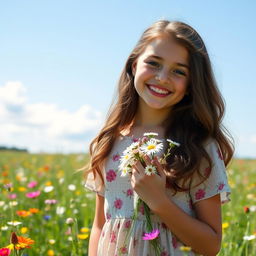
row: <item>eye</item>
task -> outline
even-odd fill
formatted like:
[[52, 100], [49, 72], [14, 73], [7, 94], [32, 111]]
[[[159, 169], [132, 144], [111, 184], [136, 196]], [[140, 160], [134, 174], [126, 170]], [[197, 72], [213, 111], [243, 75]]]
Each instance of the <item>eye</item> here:
[[160, 64], [158, 62], [154, 61], [147, 61], [145, 62], [151, 66], [156, 67], [160, 67]]
[[177, 69], [173, 70], [174, 73], [178, 75], [186, 76], [186, 73], [184, 71]]

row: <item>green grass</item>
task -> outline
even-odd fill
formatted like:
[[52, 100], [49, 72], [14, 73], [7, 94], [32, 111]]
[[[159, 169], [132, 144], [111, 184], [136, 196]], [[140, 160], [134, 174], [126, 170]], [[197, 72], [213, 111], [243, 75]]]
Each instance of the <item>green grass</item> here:
[[[35, 241], [31, 248], [25, 250], [23, 255], [53, 255], [57, 256], [74, 255], [87, 255], [88, 239], [86, 236], [90, 232], [81, 232], [81, 228], [85, 227], [90, 228], [92, 224], [94, 211], [94, 194], [85, 189], [82, 184], [83, 177], [82, 172], [74, 172], [78, 169], [85, 165], [88, 160], [87, 155], [77, 155], [73, 154], [67, 155], [29, 154], [25, 153], [0, 151], [0, 248], [9, 244], [10, 235], [13, 230], [20, 236], [29, 237]], [[256, 251], [256, 240], [247, 241], [243, 239], [245, 235], [251, 235], [256, 233], [256, 212], [251, 212], [245, 213], [244, 207], [250, 207], [256, 204], [256, 160], [243, 160], [235, 159], [228, 168], [228, 173], [230, 184], [232, 189], [231, 202], [223, 205], [223, 222], [227, 227], [223, 229], [223, 238], [222, 249], [218, 256], [252, 256]], [[18, 216], [17, 211], [23, 210], [28, 211], [32, 208], [39, 209], [39, 212], [30, 215], [26, 217]], [[31, 191], [39, 191], [42, 193], [36, 198], [27, 198], [25, 194]], [[53, 205], [44, 204], [46, 199], [55, 199], [59, 202]], [[15, 227], [6, 223], [12, 220], [19, 221], [23, 223]], [[3, 185], [10, 182], [14, 185], [10, 193]], [[71, 227], [66, 223], [66, 218], [72, 218], [76, 221]], [[37, 186], [33, 188], [26, 187], [30, 181], [37, 181]], [[57, 207], [65, 207], [63, 214], [57, 214]], [[46, 186], [52, 186], [53, 190], [48, 193], [44, 191]], [[16, 194], [17, 198], [10, 199], [9, 194]], [[69, 190], [70, 184], [75, 185], [75, 190]], [[85, 239], [78, 238], [77, 234], [83, 234]], [[25, 226], [28, 232], [21, 234]], [[50, 216], [50, 220], [46, 220], [46, 216]]]

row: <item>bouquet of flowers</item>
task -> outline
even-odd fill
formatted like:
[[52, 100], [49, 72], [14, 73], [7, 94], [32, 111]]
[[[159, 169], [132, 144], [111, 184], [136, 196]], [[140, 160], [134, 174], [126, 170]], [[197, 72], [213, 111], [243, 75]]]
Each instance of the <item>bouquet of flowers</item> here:
[[[131, 175], [132, 171], [132, 166], [139, 160], [145, 168], [145, 174], [148, 175], [157, 174], [157, 168], [153, 165], [146, 165], [144, 158], [146, 155], [152, 160], [155, 158], [156, 154], [161, 152], [163, 150], [164, 146], [163, 142], [155, 137], [159, 134], [151, 132], [149, 133], [144, 133], [142, 138], [133, 143], [125, 149], [121, 158], [119, 168], [121, 172], [121, 176]], [[144, 240], [149, 240], [154, 248], [156, 255], [160, 255], [161, 251], [157, 238], [159, 234], [159, 230], [157, 229], [154, 230], [152, 224], [150, 216], [150, 209], [146, 203], [139, 198], [136, 202], [135, 210], [132, 219], [133, 221], [130, 230], [127, 234], [126, 239], [130, 234], [136, 220], [138, 216], [139, 209], [143, 204], [146, 220], [146, 229], [147, 229], [142, 238]], [[162, 155], [164, 156], [158, 160], [162, 164], [166, 164], [166, 159], [171, 153], [171, 149], [177, 146], [180, 146], [180, 144], [171, 140], [167, 139], [168, 145], [167, 151]]]

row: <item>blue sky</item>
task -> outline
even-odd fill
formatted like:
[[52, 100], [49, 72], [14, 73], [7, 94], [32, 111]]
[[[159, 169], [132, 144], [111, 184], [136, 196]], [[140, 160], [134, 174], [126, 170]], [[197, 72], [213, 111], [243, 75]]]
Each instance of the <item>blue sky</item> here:
[[62, 0], [48, 1], [15, 0], [17, 1], [0, 1], [0, 145], [26, 147], [32, 152], [44, 151], [79, 152], [88, 150], [88, 144], [101, 126], [112, 99], [118, 79], [127, 57], [144, 30], [155, 21], [162, 18], [183, 21], [193, 26], [204, 39], [211, 58], [216, 78], [227, 105], [224, 123], [235, 139], [236, 157], [256, 157], [256, 120], [254, 112], [256, 108], [255, 96], [256, 92], [255, 77], [256, 63], [256, 50], [255, 21], [256, 1], [202, 1], [148, 1], [144, 0], [118, 1], [72, 1]]

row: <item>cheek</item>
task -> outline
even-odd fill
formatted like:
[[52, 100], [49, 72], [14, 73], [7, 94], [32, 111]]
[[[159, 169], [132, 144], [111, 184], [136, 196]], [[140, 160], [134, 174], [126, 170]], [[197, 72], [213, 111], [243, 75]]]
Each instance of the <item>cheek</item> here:
[[187, 88], [188, 84], [187, 79], [181, 79], [177, 81], [176, 82], [176, 91], [180, 91], [178, 92], [183, 93], [184, 91], [184, 94], [187, 90]]

